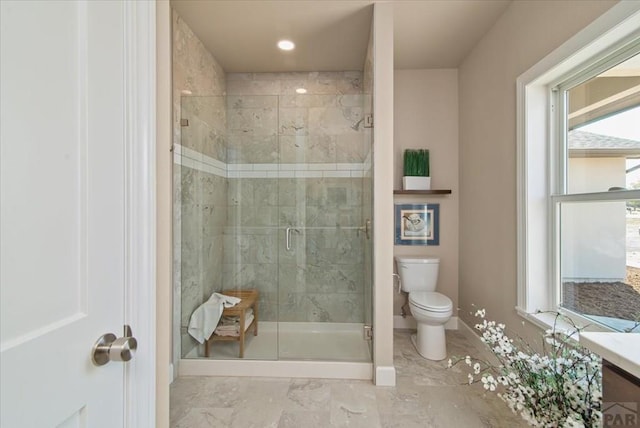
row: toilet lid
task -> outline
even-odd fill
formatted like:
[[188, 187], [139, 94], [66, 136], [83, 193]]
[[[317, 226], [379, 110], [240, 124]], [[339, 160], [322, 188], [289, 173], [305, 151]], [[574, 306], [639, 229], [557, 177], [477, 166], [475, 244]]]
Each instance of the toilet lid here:
[[437, 292], [418, 291], [409, 293], [409, 302], [422, 309], [434, 312], [446, 312], [452, 310], [452, 301], [446, 296]]

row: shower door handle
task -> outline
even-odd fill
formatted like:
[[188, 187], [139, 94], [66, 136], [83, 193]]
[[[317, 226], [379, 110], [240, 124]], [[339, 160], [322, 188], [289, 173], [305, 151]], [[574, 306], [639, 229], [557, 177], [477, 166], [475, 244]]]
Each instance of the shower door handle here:
[[289, 251], [291, 250], [291, 232], [293, 231], [297, 233], [299, 233], [299, 230], [295, 228], [289, 227], [287, 227], [286, 230], [286, 250]]

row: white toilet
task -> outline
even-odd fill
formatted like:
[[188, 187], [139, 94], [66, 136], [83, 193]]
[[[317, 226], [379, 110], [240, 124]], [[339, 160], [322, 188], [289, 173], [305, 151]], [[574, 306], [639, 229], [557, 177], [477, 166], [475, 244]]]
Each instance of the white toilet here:
[[411, 337], [413, 343], [420, 355], [431, 360], [441, 360], [446, 358], [446, 345], [444, 325], [452, 316], [452, 301], [446, 296], [435, 291], [438, 277], [439, 258], [413, 257], [396, 257], [402, 291], [409, 293], [409, 304], [411, 312], [417, 323], [417, 334]]

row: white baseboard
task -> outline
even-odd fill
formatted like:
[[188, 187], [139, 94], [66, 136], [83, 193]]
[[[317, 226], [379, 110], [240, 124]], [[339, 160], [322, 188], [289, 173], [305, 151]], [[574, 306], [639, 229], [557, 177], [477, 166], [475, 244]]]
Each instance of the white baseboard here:
[[452, 317], [445, 325], [445, 329], [452, 330], [457, 330], [458, 328], [458, 317]]
[[[411, 315], [407, 315], [404, 319], [401, 315], [394, 315], [393, 324], [394, 329], [416, 329], [417, 327], [415, 319]], [[458, 330], [458, 317], [452, 317], [445, 325], [445, 329], [452, 330]]]
[[375, 368], [375, 386], [396, 386], [396, 372], [394, 366], [379, 366]]
[[415, 319], [411, 315], [407, 315], [405, 318], [400, 315], [394, 315], [393, 320], [393, 329], [416, 329], [417, 327]]
[[484, 348], [486, 345], [482, 342], [480, 337], [475, 329], [471, 327], [462, 320], [459, 320], [459, 326], [460, 326], [459, 330], [463, 335], [474, 343], [474, 345]]
[[459, 330], [467, 339], [471, 341], [476, 348], [479, 349], [482, 354], [484, 354], [479, 357], [494, 364], [498, 366], [499, 362], [495, 356], [491, 351], [491, 350], [486, 343], [482, 342], [481, 337], [478, 333], [478, 331], [467, 324], [461, 320], [459, 322], [460, 326]]

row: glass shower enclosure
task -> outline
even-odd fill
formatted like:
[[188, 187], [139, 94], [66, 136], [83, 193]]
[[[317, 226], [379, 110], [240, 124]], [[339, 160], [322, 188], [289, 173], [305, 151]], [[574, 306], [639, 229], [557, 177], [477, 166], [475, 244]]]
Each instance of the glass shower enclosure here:
[[[292, 90], [301, 83], [284, 74], [258, 77], [278, 80], [280, 90], [274, 94], [256, 95], [237, 84], [224, 96], [181, 96], [181, 145], [176, 148], [175, 213], [179, 242], [176, 257], [177, 280], [180, 288], [179, 315], [182, 358], [266, 360], [305, 360], [371, 362], [371, 341], [366, 338], [366, 326], [371, 324], [372, 302], [371, 248], [372, 132], [364, 126], [370, 98], [362, 90], [362, 72], [334, 72], [309, 75], [318, 82], [332, 82], [334, 90], [324, 90], [322, 94], [299, 95]], [[228, 311], [204, 345], [188, 331], [195, 312], [215, 293], [236, 294], [240, 291], [255, 293], [255, 305], [239, 312]], [[246, 88], [255, 87], [255, 74], [236, 76], [247, 81]]]

